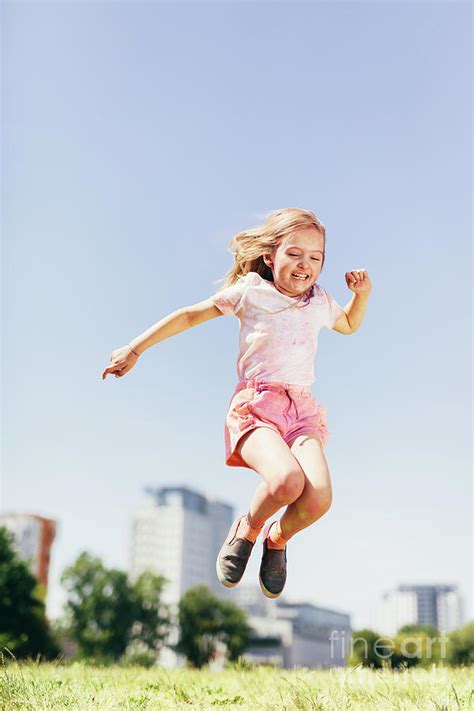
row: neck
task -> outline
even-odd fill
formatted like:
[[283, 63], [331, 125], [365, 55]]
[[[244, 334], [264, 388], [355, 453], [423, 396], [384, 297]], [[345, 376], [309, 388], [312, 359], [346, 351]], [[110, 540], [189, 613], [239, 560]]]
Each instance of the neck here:
[[313, 287], [312, 286], [300, 294], [295, 295], [288, 293], [276, 285], [275, 282], [270, 282], [273, 283], [274, 288], [284, 295], [295, 299], [300, 299], [307, 295], [309, 291], [311, 294], [311, 291]]

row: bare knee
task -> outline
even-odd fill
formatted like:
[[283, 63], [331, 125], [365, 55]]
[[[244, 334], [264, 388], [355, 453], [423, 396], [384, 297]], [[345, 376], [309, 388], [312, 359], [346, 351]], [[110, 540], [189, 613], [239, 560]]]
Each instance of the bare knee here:
[[291, 503], [300, 497], [303, 491], [305, 483], [305, 476], [301, 468], [289, 470], [285, 471], [274, 477], [268, 485], [269, 492], [276, 502], [282, 505]]
[[323, 516], [330, 508], [332, 504], [332, 491], [329, 487], [322, 489], [313, 489], [310, 496], [302, 497], [302, 500], [298, 506], [298, 515], [304, 520], [314, 522]]

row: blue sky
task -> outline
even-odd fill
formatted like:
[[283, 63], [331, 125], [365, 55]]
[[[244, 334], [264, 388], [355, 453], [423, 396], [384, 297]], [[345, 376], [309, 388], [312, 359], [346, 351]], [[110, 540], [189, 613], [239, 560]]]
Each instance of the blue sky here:
[[[383, 592], [402, 582], [459, 582], [471, 617], [471, 362], [470, 337], [471, 119], [470, 4], [458, 2], [384, 3], [138, 3], [3, 3], [4, 41], [3, 123], [3, 226], [4, 230], [3, 363], [4, 428], [2, 510], [36, 512], [58, 519], [59, 531], [53, 552], [49, 612], [57, 616], [63, 601], [58, 576], [83, 548], [117, 567], [127, 567], [131, 518], [145, 485], [184, 484], [234, 505], [236, 513], [245, 511], [260, 478], [253, 471], [224, 466], [223, 421], [236, 380], [238, 319], [220, 317], [150, 348], [124, 379], [100, 378], [110, 353], [174, 310], [209, 297], [230, 265], [229, 239], [270, 210], [291, 206], [312, 209], [327, 227], [326, 263], [319, 282], [344, 306], [351, 298], [343, 273], [354, 268], [367, 268], [373, 287], [365, 321], [350, 337], [323, 330], [320, 335], [313, 396], [327, 407], [331, 443], [325, 448], [335, 494], [330, 513], [291, 540], [287, 596], [351, 613], [354, 627], [372, 624], [372, 610]], [[256, 580], [259, 560], [253, 556], [244, 581]]]

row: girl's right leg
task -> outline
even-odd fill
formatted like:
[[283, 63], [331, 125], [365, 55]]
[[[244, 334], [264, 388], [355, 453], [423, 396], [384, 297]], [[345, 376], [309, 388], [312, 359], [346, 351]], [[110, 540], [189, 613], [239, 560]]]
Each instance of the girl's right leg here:
[[276, 431], [268, 427], [256, 427], [240, 439], [236, 449], [248, 466], [255, 470], [263, 479], [256, 491], [250, 505], [247, 517], [251, 528], [260, 529], [268, 519], [283, 506], [291, 503], [300, 497], [305, 485], [305, 476], [300, 464], [283, 439]]

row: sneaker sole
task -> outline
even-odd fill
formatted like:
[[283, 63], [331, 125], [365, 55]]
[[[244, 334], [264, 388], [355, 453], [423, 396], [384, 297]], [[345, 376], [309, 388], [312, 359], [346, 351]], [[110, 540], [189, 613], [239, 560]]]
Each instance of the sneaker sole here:
[[260, 574], [259, 577], [259, 582], [261, 590], [266, 597], [269, 598], [273, 599], [277, 598], [282, 594], [283, 590], [281, 592], [277, 593], [273, 593], [266, 589], [261, 579]]

